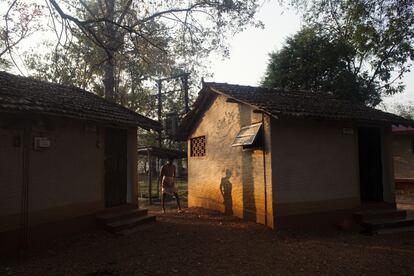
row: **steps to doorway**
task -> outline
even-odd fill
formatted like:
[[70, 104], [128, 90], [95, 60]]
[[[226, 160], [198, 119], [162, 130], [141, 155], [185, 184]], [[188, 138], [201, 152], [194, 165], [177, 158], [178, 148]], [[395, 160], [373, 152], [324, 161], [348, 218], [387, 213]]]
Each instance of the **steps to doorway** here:
[[105, 229], [112, 233], [122, 235], [126, 235], [134, 233], [141, 229], [142, 225], [150, 223], [155, 221], [157, 217], [148, 214], [148, 209], [139, 209], [135, 206], [127, 205], [107, 210], [97, 216], [97, 220], [99, 225], [100, 225]]
[[369, 209], [356, 212], [353, 215], [354, 220], [364, 228], [364, 233], [371, 234], [381, 234], [398, 232], [413, 231], [414, 229], [414, 217], [407, 216], [407, 212], [405, 210], [401, 210], [394, 208], [380, 208], [376, 209], [370, 208]]

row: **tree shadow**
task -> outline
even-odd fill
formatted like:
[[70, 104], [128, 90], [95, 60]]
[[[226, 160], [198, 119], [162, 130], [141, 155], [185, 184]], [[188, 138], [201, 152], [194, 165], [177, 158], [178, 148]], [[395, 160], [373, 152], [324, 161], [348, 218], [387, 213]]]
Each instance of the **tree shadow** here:
[[223, 197], [225, 212], [226, 215], [233, 215], [232, 204], [232, 184], [229, 179], [230, 179], [232, 175], [232, 171], [228, 169], [226, 169], [225, 176], [221, 178], [220, 187], [220, 191]]

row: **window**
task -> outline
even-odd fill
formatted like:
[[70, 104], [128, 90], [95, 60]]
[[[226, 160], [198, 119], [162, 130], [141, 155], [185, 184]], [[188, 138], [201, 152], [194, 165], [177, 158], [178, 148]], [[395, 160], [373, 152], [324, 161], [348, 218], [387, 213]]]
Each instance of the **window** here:
[[238, 146], [243, 146], [243, 149], [255, 148], [259, 148], [262, 147], [262, 123], [256, 123], [251, 125], [247, 126], [241, 128], [234, 141], [232, 145], [233, 147]]
[[197, 137], [193, 138], [190, 140], [191, 148], [190, 156], [193, 157], [201, 157], [206, 155], [206, 137], [204, 136], [199, 136], [201, 137]]

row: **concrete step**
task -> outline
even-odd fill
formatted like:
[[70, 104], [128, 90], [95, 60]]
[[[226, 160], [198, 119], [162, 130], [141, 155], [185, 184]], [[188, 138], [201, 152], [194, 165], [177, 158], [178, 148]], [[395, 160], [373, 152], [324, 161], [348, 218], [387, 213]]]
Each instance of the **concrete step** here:
[[156, 217], [151, 215], [145, 215], [147, 216], [135, 217], [129, 218], [115, 221], [115, 222], [108, 223], [106, 226], [109, 231], [116, 233], [122, 230], [129, 229], [145, 223], [152, 222], [156, 220]]
[[391, 218], [375, 219], [363, 221], [361, 224], [367, 231], [369, 233], [373, 234], [380, 233], [384, 233], [392, 231], [390, 230], [397, 231], [402, 231], [411, 229], [414, 225], [414, 217], [404, 217], [402, 218]]
[[406, 210], [396, 209], [381, 209], [377, 210], [364, 210], [353, 213], [353, 217], [358, 224], [367, 220], [383, 219], [390, 218], [402, 218], [406, 217], [407, 213]]
[[135, 208], [133, 209], [126, 209], [120, 210], [113, 212], [108, 213], [97, 216], [97, 220], [102, 224], [108, 224], [116, 221], [134, 217], [140, 217], [145, 216], [149, 213], [147, 209], [139, 209]]
[[390, 228], [380, 229], [375, 232], [378, 234], [384, 234], [397, 233], [406, 232], [410, 232], [414, 231], [414, 226], [405, 226], [407, 227], [394, 228]]
[[97, 214], [97, 216], [99, 216], [115, 212], [125, 210], [133, 209], [137, 209], [137, 205], [136, 204], [132, 204], [126, 203], [128, 204], [125, 204], [118, 206], [106, 208], [102, 211]]
[[361, 206], [362, 210], [375, 210], [392, 209], [396, 209], [396, 203], [384, 202], [363, 202]]

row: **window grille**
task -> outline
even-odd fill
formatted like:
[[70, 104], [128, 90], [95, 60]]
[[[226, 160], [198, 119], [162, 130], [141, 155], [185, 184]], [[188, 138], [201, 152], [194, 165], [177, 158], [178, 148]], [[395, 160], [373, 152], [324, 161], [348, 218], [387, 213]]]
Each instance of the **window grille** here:
[[206, 155], [206, 137], [204, 136], [199, 136], [201, 137], [196, 137], [191, 139], [191, 152], [190, 156], [193, 157], [201, 157]]

